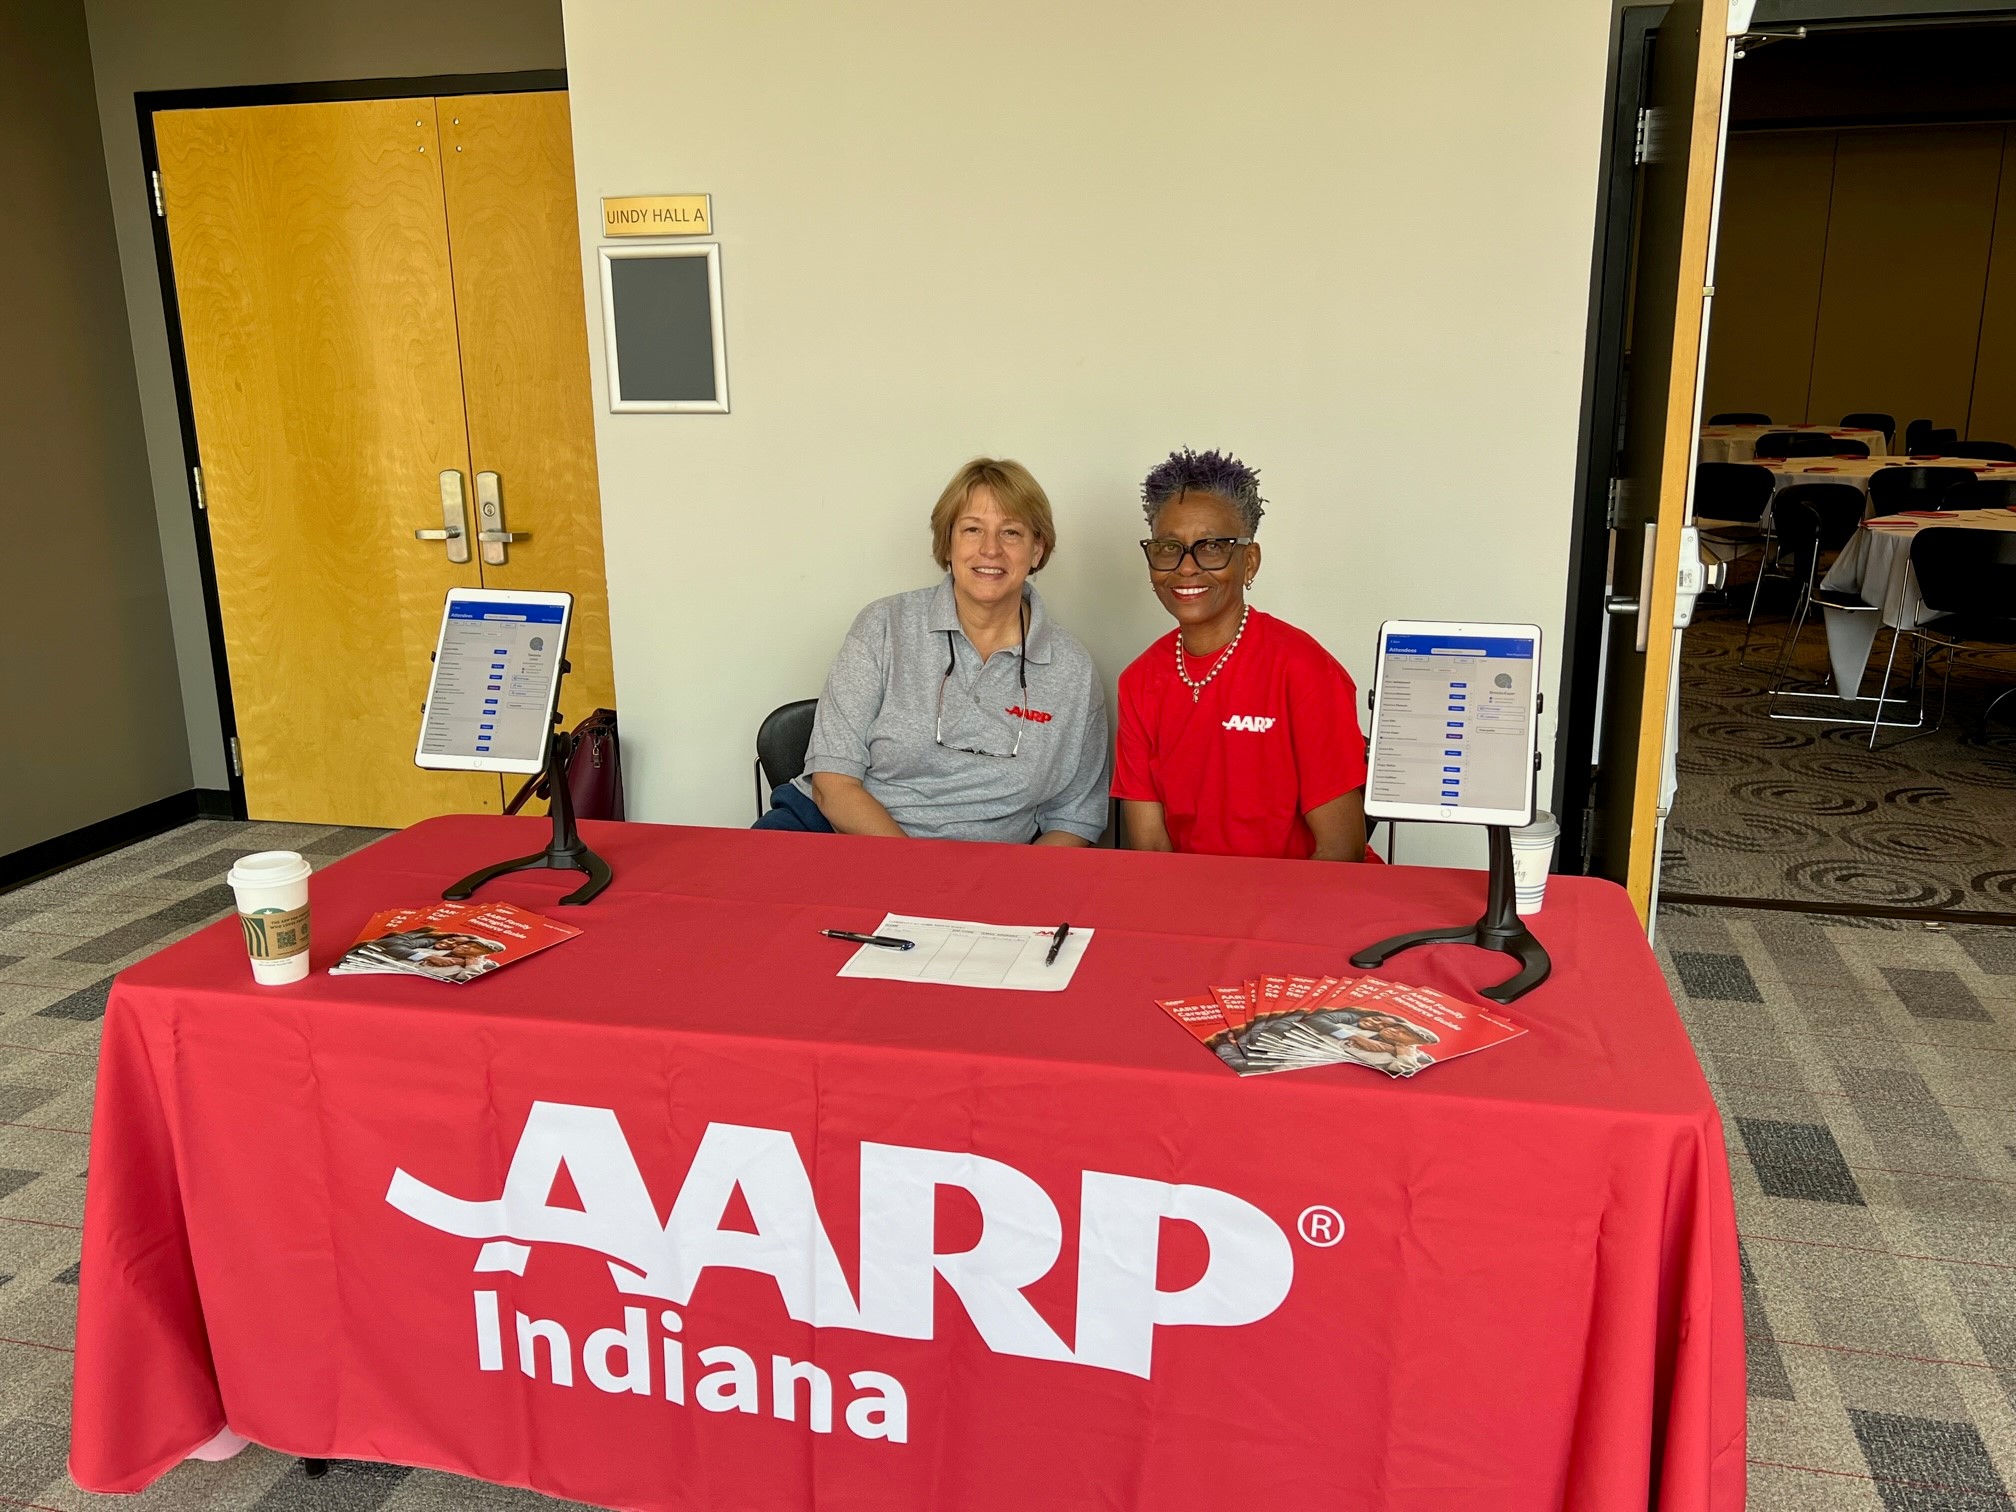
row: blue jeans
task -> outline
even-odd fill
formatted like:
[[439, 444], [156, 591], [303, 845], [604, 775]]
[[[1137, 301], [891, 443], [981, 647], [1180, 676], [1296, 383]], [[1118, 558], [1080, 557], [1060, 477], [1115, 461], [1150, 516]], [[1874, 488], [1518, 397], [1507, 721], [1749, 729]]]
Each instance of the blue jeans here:
[[782, 830], [817, 833], [834, 833], [833, 828], [811, 798], [794, 783], [787, 782], [773, 790], [771, 797], [772, 806], [751, 826], [754, 830]]

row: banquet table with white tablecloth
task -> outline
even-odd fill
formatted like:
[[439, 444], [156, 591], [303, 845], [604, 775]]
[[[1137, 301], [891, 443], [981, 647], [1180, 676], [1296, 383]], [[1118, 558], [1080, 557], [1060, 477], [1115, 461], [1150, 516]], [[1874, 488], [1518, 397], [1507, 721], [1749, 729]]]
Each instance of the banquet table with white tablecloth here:
[[1872, 456], [1868, 458], [1812, 458], [1758, 459], [1750, 465], [1765, 467], [1775, 478], [1774, 493], [1796, 483], [1846, 482], [1867, 494], [1871, 476], [1889, 467], [1966, 469], [1982, 479], [2016, 478], [2016, 463], [1933, 456], [1900, 457]]
[[1909, 564], [1911, 543], [1921, 529], [1956, 527], [2016, 532], [2016, 509], [1994, 508], [1956, 511], [1918, 511], [1867, 520], [1846, 545], [1821, 583], [1824, 588], [1856, 595], [1876, 608], [1876, 612], [1826, 609], [1826, 622], [1829, 656], [1836, 687], [1847, 700], [1860, 697], [1861, 685], [1879, 624], [1906, 631], [1935, 621], [1946, 611], [1924, 604]]
[[1754, 459], [1758, 440], [1765, 435], [1783, 432], [1798, 434], [1825, 434], [1837, 440], [1858, 442], [1867, 447], [1870, 456], [1877, 457], [1889, 451], [1884, 431], [1871, 429], [1802, 424], [1772, 425], [1766, 424], [1706, 425], [1699, 433], [1698, 460], [1705, 462], [1747, 462]]

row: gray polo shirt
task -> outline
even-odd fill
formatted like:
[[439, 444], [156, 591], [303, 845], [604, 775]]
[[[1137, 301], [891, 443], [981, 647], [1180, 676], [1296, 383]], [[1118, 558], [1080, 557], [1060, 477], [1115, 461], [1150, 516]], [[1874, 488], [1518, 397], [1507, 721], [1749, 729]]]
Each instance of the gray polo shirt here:
[[[821, 694], [801, 787], [810, 793], [810, 773], [855, 776], [909, 836], [1027, 843], [1039, 833], [1059, 829], [1096, 842], [1107, 826], [1110, 759], [1107, 711], [1099, 676], [1084, 646], [1049, 619], [1034, 586], [1023, 587], [1029, 612], [1024, 693], [1015, 646], [999, 651], [984, 663], [959, 624], [949, 575], [938, 585], [878, 600], [860, 612], [850, 629]], [[943, 746], [933, 739], [943, 685]]]

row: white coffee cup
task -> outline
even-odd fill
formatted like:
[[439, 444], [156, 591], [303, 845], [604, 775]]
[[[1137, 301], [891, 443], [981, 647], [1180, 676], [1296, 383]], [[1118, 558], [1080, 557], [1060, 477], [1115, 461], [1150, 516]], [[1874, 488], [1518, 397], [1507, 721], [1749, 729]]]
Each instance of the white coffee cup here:
[[1559, 833], [1559, 825], [1554, 816], [1545, 811], [1536, 811], [1533, 824], [1511, 830], [1511, 838], [1517, 913], [1523, 915], [1539, 913], [1543, 907], [1546, 883]]
[[226, 879], [233, 890], [254, 977], [260, 985], [280, 985], [303, 980], [309, 973], [310, 928], [308, 882], [312, 868], [297, 852], [271, 851], [247, 855], [232, 867]]

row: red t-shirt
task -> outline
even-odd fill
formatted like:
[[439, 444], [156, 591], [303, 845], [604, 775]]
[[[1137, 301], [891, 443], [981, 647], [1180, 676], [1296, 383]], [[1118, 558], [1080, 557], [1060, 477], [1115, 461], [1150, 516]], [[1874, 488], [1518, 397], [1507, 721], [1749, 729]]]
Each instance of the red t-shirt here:
[[[1176, 675], [1177, 631], [1156, 641], [1120, 675], [1115, 798], [1161, 803], [1170, 839], [1178, 852], [1306, 859], [1314, 853], [1314, 837], [1303, 815], [1365, 785], [1367, 770], [1355, 685], [1343, 667], [1310, 634], [1254, 609], [1237, 648], [1197, 699]], [[1222, 652], [1200, 657], [1185, 656], [1190, 678], [1201, 681]]]

